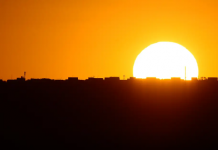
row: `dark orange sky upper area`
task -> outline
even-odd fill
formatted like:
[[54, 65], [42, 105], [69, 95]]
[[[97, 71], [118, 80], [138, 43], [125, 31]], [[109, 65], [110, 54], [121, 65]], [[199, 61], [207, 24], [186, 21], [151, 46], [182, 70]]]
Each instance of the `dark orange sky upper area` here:
[[93, 76], [98, 77], [119, 76], [122, 78], [123, 74], [127, 77], [132, 76], [133, 65], [137, 56], [143, 49], [151, 44], [161, 41], [169, 41], [178, 43], [186, 47], [195, 57], [198, 63], [199, 69], [199, 76], [218, 76], [218, 72], [217, 68], [218, 64], [218, 2], [215, 0], [78, 0], [0, 0], [0, 78], [7, 79], [20, 77], [25, 70], [27, 73], [27, 78], [43, 78], [64, 79], [70, 76], [78, 76], [81, 80]]

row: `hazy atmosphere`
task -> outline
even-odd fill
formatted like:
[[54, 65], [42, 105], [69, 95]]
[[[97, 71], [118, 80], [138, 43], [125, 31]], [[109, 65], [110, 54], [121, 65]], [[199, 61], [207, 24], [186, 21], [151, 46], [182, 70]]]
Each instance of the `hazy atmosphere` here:
[[134, 62], [138, 54], [146, 47], [154, 43], [161, 41], [168, 41], [180, 44], [187, 48], [194, 56], [197, 61], [199, 69], [199, 77], [205, 76], [207, 77], [218, 76], [218, 71], [215, 70], [218, 64], [217, 56], [218, 52], [217, 38], [218, 32], [218, 2], [215, 0], [126, 0], [64, 0], [59, 1], [55, 0], [0, 0], [0, 78], [5, 80], [22, 76], [24, 71], [28, 72], [26, 78], [44, 78], [64, 79], [70, 76], [76, 76], [81, 79], [85, 79], [91, 76], [99, 77], [116, 76], [123, 77], [124, 74], [127, 77], [133, 76], [133, 68]]

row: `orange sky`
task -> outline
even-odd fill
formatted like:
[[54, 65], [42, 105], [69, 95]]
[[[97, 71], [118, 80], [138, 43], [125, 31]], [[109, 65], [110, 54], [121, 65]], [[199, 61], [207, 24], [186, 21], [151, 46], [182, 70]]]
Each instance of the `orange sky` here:
[[78, 76], [81, 80], [93, 76], [98, 77], [119, 76], [122, 78], [123, 74], [127, 77], [133, 76], [132, 70], [134, 62], [137, 56], [143, 49], [151, 44], [161, 41], [169, 41], [179, 43], [188, 49], [195, 57], [198, 63], [199, 69], [199, 76], [218, 76], [218, 72], [217, 68], [218, 64], [218, 0], [0, 0], [0, 78], [7, 79], [20, 77], [25, 70], [27, 73], [27, 78], [43, 78], [64, 79], [70, 76]]

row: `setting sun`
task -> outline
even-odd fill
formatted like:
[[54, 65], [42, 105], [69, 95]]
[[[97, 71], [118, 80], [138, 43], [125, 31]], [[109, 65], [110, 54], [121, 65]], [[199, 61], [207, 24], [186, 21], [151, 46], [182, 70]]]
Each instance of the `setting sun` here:
[[182, 79], [191, 80], [192, 77], [198, 77], [198, 67], [197, 62], [193, 55], [184, 47], [176, 43], [170, 42], [160, 42], [153, 44], [144, 49], [137, 57], [134, 64], [133, 71], [133, 76], [137, 78], [141, 78], [154, 77], [161, 79], [169, 79], [172, 77], [179, 77]]

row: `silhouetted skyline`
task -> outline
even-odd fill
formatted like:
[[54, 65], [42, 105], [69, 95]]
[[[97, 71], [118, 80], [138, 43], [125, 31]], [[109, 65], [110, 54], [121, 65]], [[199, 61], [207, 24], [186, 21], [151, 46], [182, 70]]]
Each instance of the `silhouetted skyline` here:
[[133, 78], [126, 80], [119, 80], [119, 78], [107, 78], [104, 80], [100, 78], [90, 78], [87, 80], [78, 80], [78, 78], [70, 78], [66, 80], [36, 79], [26, 80], [22, 77], [17, 80], [0, 81], [0, 95], [1, 103], [0, 107], [3, 116], [2, 121], [2, 129], [3, 143], [9, 147], [24, 148], [22, 147], [35, 148], [45, 146], [62, 148], [66, 146], [70, 148], [110, 148], [117, 146], [124, 148], [134, 148], [138, 147], [147, 148], [161, 148], [194, 146], [200, 148], [217, 145], [217, 127], [218, 123], [217, 118], [218, 112], [217, 108], [218, 104], [218, 85], [217, 78], [208, 78], [208, 80], [200, 80], [184, 81], [177, 78], [170, 80], [156, 80], [152, 78], [144, 80], [137, 80]]
[[[10, 149], [66, 149], [121, 149], [170, 149], [186, 149], [190, 147], [197, 149], [208, 149], [217, 145], [218, 125], [218, 58], [218, 32], [217, 28], [218, 0], [68, 0], [0, 0], [0, 99], [1, 121], [1, 146]], [[183, 78], [159, 79], [154, 77], [167, 78], [172, 76], [179, 76]], [[139, 77], [156, 76], [144, 79], [137, 79], [132, 76]], [[181, 79], [189, 79], [192, 77], [198, 77], [188, 81]], [[143, 50], [151, 45], [154, 45], [147, 49], [144, 54]]]

